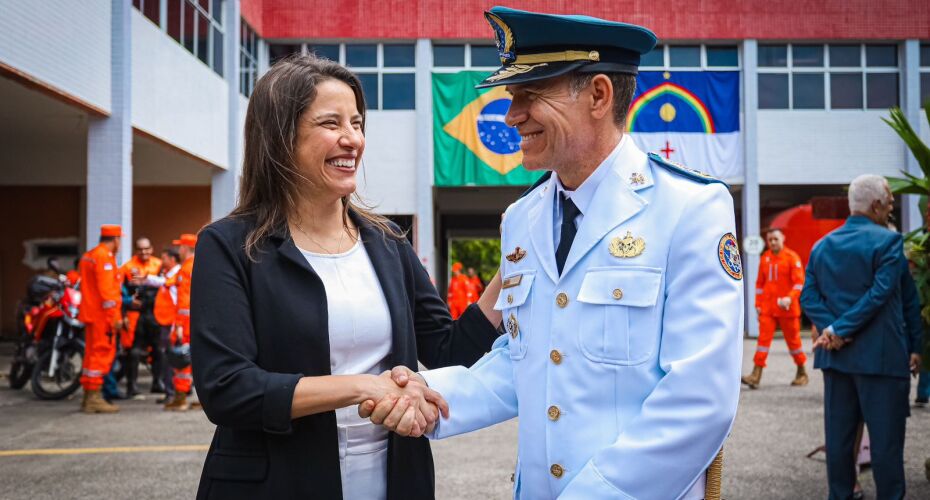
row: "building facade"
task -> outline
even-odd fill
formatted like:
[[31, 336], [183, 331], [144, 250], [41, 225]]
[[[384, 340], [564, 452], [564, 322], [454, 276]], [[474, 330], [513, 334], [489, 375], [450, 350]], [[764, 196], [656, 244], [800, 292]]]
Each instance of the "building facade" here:
[[[278, 59], [293, 53], [314, 53], [351, 66], [361, 78], [369, 105], [365, 157], [360, 175], [360, 194], [379, 211], [409, 228], [420, 258], [441, 287], [445, 281], [449, 238], [495, 235], [500, 213], [523, 189], [518, 186], [435, 186], [432, 75], [463, 70], [489, 71], [499, 65], [483, 12], [495, 2], [427, 0], [403, 3], [355, 0], [116, 0], [23, 2], [0, 0], [0, 207], [0, 325], [7, 336], [13, 330], [14, 310], [26, 280], [56, 254], [65, 264], [94, 243], [101, 223], [121, 223], [128, 234], [121, 259], [130, 256], [132, 236], [147, 235], [159, 247], [181, 232], [192, 232], [234, 207], [242, 153], [242, 128], [249, 96], [258, 77]], [[612, 2], [511, 2], [512, 7], [557, 13], [581, 13], [648, 26], [658, 34], [661, 45], [643, 59], [644, 71], [737, 71], [742, 157], [739, 173], [727, 178], [736, 199], [741, 236], [758, 234], [769, 216], [817, 196], [843, 196], [843, 186], [860, 173], [898, 175], [900, 170], [917, 171], [917, 165], [892, 130], [881, 121], [891, 106], [900, 106], [926, 138], [930, 129], [919, 104], [930, 97], [930, 3], [912, 0], [852, 2], [842, 0], [745, 2], [719, 0], [680, 10], [683, 4], [671, 0]], [[910, 199], [901, 201], [904, 228], [920, 224], [920, 216]], [[756, 257], [744, 254], [747, 283], [755, 278]], [[752, 307], [748, 307], [746, 329], [755, 329]]]

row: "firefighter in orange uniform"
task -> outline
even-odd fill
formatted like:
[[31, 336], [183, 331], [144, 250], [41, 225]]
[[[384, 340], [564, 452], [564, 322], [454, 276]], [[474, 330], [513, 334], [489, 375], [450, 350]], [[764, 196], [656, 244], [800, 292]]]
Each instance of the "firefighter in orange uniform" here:
[[463, 266], [461, 262], [454, 262], [451, 267], [452, 275], [450, 279], [447, 296], [447, 300], [451, 315], [453, 319], [458, 319], [468, 306], [468, 300], [470, 285], [468, 278], [462, 272]]
[[79, 318], [85, 325], [85, 348], [81, 381], [84, 393], [81, 410], [86, 413], [113, 413], [119, 411], [118, 407], [104, 400], [101, 394], [103, 379], [110, 371], [116, 352], [117, 334], [124, 325], [121, 313], [122, 300], [119, 269], [116, 262], [115, 253], [119, 250], [122, 233], [120, 225], [102, 225], [99, 245], [83, 255], [79, 264], [82, 298], [79, 310]]
[[[182, 261], [181, 268], [176, 277], [177, 295], [177, 312], [175, 320], [175, 326], [171, 336], [169, 349], [180, 345], [189, 350], [190, 338], [190, 302], [191, 280], [197, 236], [193, 234], [182, 234], [180, 239], [172, 241], [177, 247], [179, 255]], [[192, 382], [192, 370], [190, 364], [182, 369], [175, 369], [173, 380], [175, 388], [175, 397], [164, 406], [165, 410], [174, 411], [185, 411], [190, 408], [187, 402], [187, 393], [191, 390]]]
[[[157, 349], [159, 337], [159, 328], [153, 316], [154, 298], [163, 281], [159, 276], [162, 265], [161, 260], [153, 256], [153, 248], [149, 238], [141, 237], [136, 240], [136, 254], [120, 268], [124, 284], [132, 299], [126, 309], [127, 329], [120, 335], [120, 342], [126, 353], [125, 366], [127, 385], [126, 395], [130, 398], [140, 393], [137, 388], [138, 368], [140, 357], [144, 355], [148, 347], [152, 347], [152, 370], [157, 373], [160, 367], [160, 360]], [[152, 388], [154, 392], [163, 392], [164, 390], [160, 381], [155, 376]]]
[[797, 367], [796, 375], [791, 386], [807, 386], [808, 378], [805, 368], [806, 357], [803, 350], [800, 334], [800, 308], [799, 299], [804, 283], [804, 269], [799, 255], [784, 246], [785, 236], [780, 229], [771, 229], [766, 234], [768, 249], [761, 256], [756, 288], [755, 306], [759, 315], [759, 336], [755, 355], [753, 359], [754, 367], [751, 374], [741, 378], [742, 382], [753, 389], [758, 388], [777, 324], [781, 327], [787, 345]]

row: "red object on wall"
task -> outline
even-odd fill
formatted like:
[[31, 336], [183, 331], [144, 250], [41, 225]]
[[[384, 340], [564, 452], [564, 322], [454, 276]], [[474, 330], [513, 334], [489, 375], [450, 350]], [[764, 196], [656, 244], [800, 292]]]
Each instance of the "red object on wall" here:
[[708, 2], [688, 2], [680, 0], [591, 0], [587, 1], [545, 0], [529, 2], [502, 2], [498, 0], [424, 0], [415, 1], [327, 0], [242, 0], [242, 14], [263, 38], [276, 39], [474, 39], [492, 41], [491, 31], [483, 17], [483, 11], [502, 3], [511, 7], [548, 13], [583, 14], [648, 26], [663, 40], [736, 40], [750, 38], [766, 40], [930, 39], [930, 2], [923, 0], [723, 0]]
[[812, 206], [808, 204], [802, 204], [777, 213], [767, 227], [781, 229], [785, 236], [785, 246], [795, 251], [801, 259], [804, 266], [806, 267], [813, 245], [828, 233], [841, 226], [846, 221], [842, 219], [815, 219], [812, 214]]

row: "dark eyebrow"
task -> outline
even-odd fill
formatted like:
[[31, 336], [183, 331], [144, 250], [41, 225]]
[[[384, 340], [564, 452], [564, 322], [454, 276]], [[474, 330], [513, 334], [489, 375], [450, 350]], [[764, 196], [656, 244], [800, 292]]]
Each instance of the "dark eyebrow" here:
[[334, 112], [329, 112], [331, 113], [325, 113], [314, 117], [315, 121], [320, 121], [324, 119], [331, 118], [339, 118], [339, 114]]

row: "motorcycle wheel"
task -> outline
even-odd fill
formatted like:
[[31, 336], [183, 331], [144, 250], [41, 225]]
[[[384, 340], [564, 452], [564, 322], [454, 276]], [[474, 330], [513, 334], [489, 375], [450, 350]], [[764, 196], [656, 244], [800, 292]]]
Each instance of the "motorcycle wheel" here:
[[30, 380], [32, 373], [33, 365], [27, 363], [22, 361], [13, 361], [8, 378], [9, 380], [9, 385], [11, 389], [21, 389]]
[[37, 362], [32, 374], [32, 389], [36, 396], [44, 400], [57, 400], [65, 398], [75, 392], [79, 388], [83, 361], [83, 349], [78, 349], [73, 345], [69, 345], [62, 348], [59, 353], [58, 366], [52, 376], [48, 374], [52, 351], [50, 350], [42, 355]]

